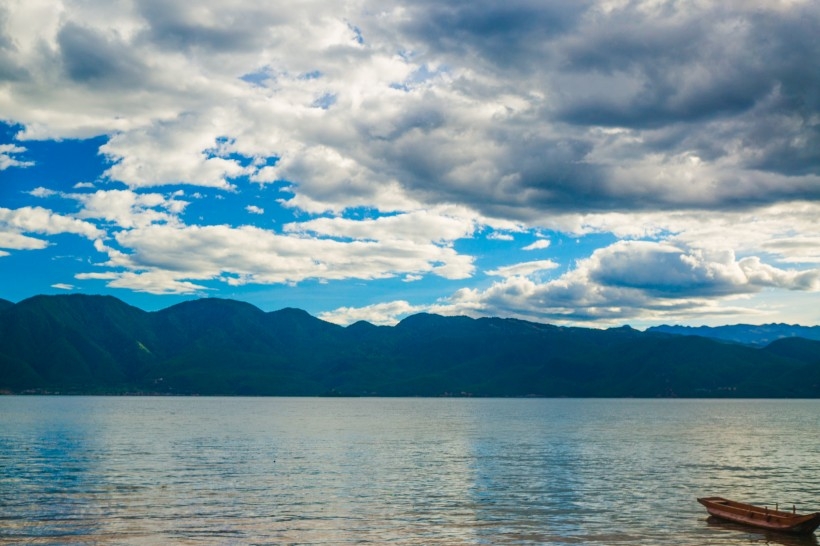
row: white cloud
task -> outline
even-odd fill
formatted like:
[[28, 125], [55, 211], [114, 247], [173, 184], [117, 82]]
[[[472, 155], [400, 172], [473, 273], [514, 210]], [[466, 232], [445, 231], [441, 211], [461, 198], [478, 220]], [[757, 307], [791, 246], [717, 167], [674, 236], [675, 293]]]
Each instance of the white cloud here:
[[682, 293], [692, 296], [735, 294], [753, 289], [731, 250], [711, 251], [682, 249], [668, 243], [658, 243], [638, 241], [616, 243], [608, 247], [596, 250], [585, 262], [585, 268], [589, 280], [599, 285], [623, 288], [633, 288], [661, 297], [667, 297]]
[[444, 314], [492, 315], [511, 316], [532, 320], [574, 323], [597, 321], [601, 323], [621, 323], [625, 320], [655, 321], [737, 313], [756, 314], [753, 308], [732, 307], [732, 302], [758, 293], [767, 288], [813, 291], [820, 290], [820, 269], [802, 271], [784, 270], [765, 264], [753, 257], [737, 260], [731, 250], [715, 251], [681, 248], [671, 244], [634, 241], [617, 243], [597, 250], [589, 258], [579, 261], [576, 268], [553, 280], [541, 282], [521, 276], [511, 276], [485, 290], [463, 289], [430, 310]]
[[671, 211], [624, 213], [570, 214], [554, 215], [539, 222], [542, 227], [580, 237], [591, 234], [609, 233], [619, 238], [638, 239], [667, 240], [674, 244], [692, 248], [715, 249], [731, 248], [739, 255], [766, 254], [784, 263], [803, 264], [820, 263], [820, 246], [813, 245], [820, 215], [820, 203], [800, 201], [790, 201], [764, 207], [756, 207], [744, 210], [707, 213], [700, 211]]
[[167, 196], [156, 193], [139, 193], [129, 190], [98, 190], [92, 193], [73, 193], [57, 192], [43, 187], [39, 187], [29, 192], [33, 196], [42, 198], [56, 196], [76, 201], [81, 204], [81, 209], [77, 216], [83, 219], [101, 219], [123, 228], [142, 227], [155, 223], [176, 223], [179, 216], [188, 204], [188, 202], [174, 198], [179, 195]]
[[783, 270], [761, 262], [759, 257], [749, 257], [740, 261], [739, 266], [751, 285], [759, 287], [770, 287], [801, 291], [820, 291], [820, 269], [802, 270]]
[[381, 241], [390, 240], [412, 241], [422, 243], [430, 242], [447, 243], [458, 239], [472, 237], [477, 227], [476, 219], [466, 210], [458, 210], [451, 207], [439, 207], [428, 210], [418, 210], [370, 219], [358, 220], [335, 217], [331, 218], [320, 218], [303, 222], [289, 224], [285, 226], [286, 231], [294, 233], [307, 233], [323, 236]]
[[26, 148], [12, 144], [0, 144], [0, 171], [13, 167], [23, 168], [35, 165], [32, 161], [21, 161], [13, 156], [26, 152]]
[[44, 240], [30, 237], [14, 231], [6, 231], [0, 223], [0, 248], [20, 250], [27, 250], [42, 249], [48, 246], [48, 242]]
[[28, 193], [35, 197], [41, 198], [45, 198], [53, 196], [58, 194], [58, 192], [42, 187], [38, 187], [26, 193]]
[[491, 232], [487, 237], [488, 240], [512, 241], [515, 239], [511, 234], [507, 233], [497, 232]]
[[234, 188], [230, 180], [251, 172], [236, 160], [228, 158], [230, 147], [219, 141], [224, 131], [229, 131], [228, 122], [220, 123], [219, 117], [230, 115], [225, 112], [215, 110], [192, 115], [180, 115], [177, 119], [147, 128], [116, 134], [100, 150], [115, 164], [105, 172], [109, 178], [123, 182], [132, 188], [152, 187], [178, 183], [183, 183], [227, 189]]
[[111, 287], [128, 289], [138, 292], [143, 292], [160, 295], [165, 294], [191, 294], [202, 293], [207, 290], [205, 286], [186, 281], [181, 281], [175, 278], [173, 272], [158, 270], [147, 270], [139, 273], [131, 272], [80, 273], [74, 276], [79, 280], [103, 280], [110, 281], [106, 284]]
[[77, 289], [76, 288], [76, 287], [70, 284], [62, 283], [55, 283], [57, 284], [52, 284], [51, 287], [56, 289], [69, 291]]
[[344, 307], [328, 312], [322, 313], [318, 316], [323, 320], [342, 325], [348, 325], [360, 321], [366, 321], [376, 325], [393, 326], [406, 316], [425, 311], [427, 307], [410, 305], [407, 301], [398, 300], [358, 308]]
[[524, 262], [508, 266], [501, 267], [491, 270], [485, 271], [489, 275], [506, 277], [519, 276], [529, 276], [536, 272], [558, 268], [558, 264], [550, 260], [538, 260], [536, 261]]
[[23, 235], [27, 233], [50, 235], [65, 233], [80, 235], [90, 239], [101, 237], [105, 234], [91, 223], [81, 220], [58, 214], [40, 207], [24, 207], [16, 209], [9, 209], [0, 207], [0, 237], [2, 237], [0, 244], [3, 248], [22, 249], [43, 248], [47, 246], [46, 242]]
[[523, 250], [529, 251], [534, 250], [547, 249], [550, 245], [550, 240], [546, 239], [539, 239], [529, 245], [523, 247]]
[[369, 240], [341, 241], [284, 235], [250, 226], [179, 226], [164, 224], [153, 225], [117, 232], [113, 237], [123, 250], [116, 250], [109, 245], [97, 244], [99, 251], [108, 253], [109, 261], [103, 266], [127, 269], [128, 273], [106, 272], [101, 276], [80, 278], [112, 278], [111, 286], [140, 287], [144, 276], [149, 277], [151, 290], [172, 292], [177, 289], [186, 292], [202, 288], [188, 284], [189, 280], [217, 279], [230, 285], [292, 283], [310, 279], [328, 280], [388, 278], [408, 274], [432, 274], [450, 279], [467, 278], [474, 270], [472, 257], [458, 254], [453, 248], [432, 243], [407, 240], [392, 240], [387, 243]]
[[[46, 248], [50, 244], [47, 240], [31, 236], [28, 234], [51, 235], [63, 233], [69, 233], [83, 236], [90, 239], [102, 236], [103, 232], [96, 228], [93, 224], [69, 217], [57, 214], [39, 207], [24, 207], [16, 209], [9, 209], [0, 207], [0, 248], [14, 250], [38, 250]], [[4, 251], [4, 256], [9, 254]]]
[[156, 193], [139, 193], [129, 190], [98, 190], [93, 193], [62, 194], [64, 197], [76, 200], [82, 204], [82, 209], [79, 214], [79, 218], [87, 218], [100, 219], [113, 223], [122, 228], [144, 227], [156, 223], [177, 223], [179, 214], [183, 212], [188, 202]]
[[265, 212], [263, 208], [253, 205], [249, 205], [245, 207], [246, 211], [252, 214], [261, 215]]
[[[820, 264], [820, 236], [814, 236], [810, 234], [802, 235], [788, 235], [783, 232], [787, 230], [781, 230], [780, 233], [772, 234], [769, 239], [760, 244], [760, 249], [766, 252], [778, 256], [781, 262], [795, 264]], [[794, 227], [789, 231], [794, 231]]]

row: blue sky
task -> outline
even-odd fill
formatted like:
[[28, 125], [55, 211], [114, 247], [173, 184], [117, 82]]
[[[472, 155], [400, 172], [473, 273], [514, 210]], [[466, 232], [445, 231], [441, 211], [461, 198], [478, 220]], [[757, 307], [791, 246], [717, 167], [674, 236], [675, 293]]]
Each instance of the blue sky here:
[[342, 325], [361, 319], [388, 325], [416, 312], [512, 317], [559, 324], [588, 326], [820, 322], [820, 95], [820, 4], [806, 0], [683, 3], [659, 0], [562, 0], [551, 2], [307, 2], [273, 8], [254, 2], [83, 1], [7, 2], [0, 5], [0, 298], [16, 301], [41, 293], [110, 294], [149, 311], [201, 296], [242, 299], [269, 311], [292, 305]]

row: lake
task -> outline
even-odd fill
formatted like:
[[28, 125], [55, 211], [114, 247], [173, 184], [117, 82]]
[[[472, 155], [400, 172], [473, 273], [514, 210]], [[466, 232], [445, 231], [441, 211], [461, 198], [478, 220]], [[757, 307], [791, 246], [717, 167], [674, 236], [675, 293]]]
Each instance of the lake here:
[[820, 511], [820, 401], [728, 400], [263, 398], [1, 396], [0, 401], [0, 544], [309, 544], [313, 543], [436, 544], [493, 544], [710, 545], [817, 544], [816, 538], [796, 539], [710, 522], [695, 497], [719, 495], [759, 504], [797, 506], [798, 511]]

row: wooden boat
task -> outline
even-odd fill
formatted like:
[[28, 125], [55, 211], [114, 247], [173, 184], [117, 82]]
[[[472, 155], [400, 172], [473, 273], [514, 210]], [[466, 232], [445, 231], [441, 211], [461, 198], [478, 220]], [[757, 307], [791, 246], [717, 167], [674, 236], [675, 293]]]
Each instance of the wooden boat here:
[[705, 506], [708, 513], [715, 517], [736, 523], [747, 525], [778, 532], [800, 535], [812, 534], [820, 525], [820, 512], [805, 514], [798, 514], [793, 511], [789, 512], [732, 501], [721, 497], [706, 497], [697, 499], [698, 502]]

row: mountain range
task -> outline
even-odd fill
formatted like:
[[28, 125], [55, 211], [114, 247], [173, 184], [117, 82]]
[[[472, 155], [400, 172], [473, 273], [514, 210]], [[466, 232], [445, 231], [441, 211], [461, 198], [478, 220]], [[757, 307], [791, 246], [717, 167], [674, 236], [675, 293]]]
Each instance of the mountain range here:
[[739, 324], [714, 327], [702, 326], [697, 327], [674, 325], [663, 325], [646, 329], [650, 332], [660, 332], [680, 335], [699, 336], [731, 342], [744, 344], [752, 346], [763, 347], [779, 339], [794, 337], [804, 338], [814, 340], [820, 340], [820, 326], [807, 326], [783, 324], [771, 324], [757, 325]]
[[661, 327], [642, 332], [626, 326], [606, 330], [556, 326], [513, 319], [452, 317], [424, 314], [412, 315], [391, 328], [360, 322], [344, 327], [328, 323], [292, 307], [267, 313], [248, 303], [212, 298], [189, 301], [149, 313], [109, 296], [63, 295], [34, 297], [15, 303], [0, 299], [0, 392], [17, 393], [341, 396], [468, 396], [632, 397], [820, 397], [820, 341], [788, 334], [767, 344], [710, 338], [708, 330], [665, 331]]

